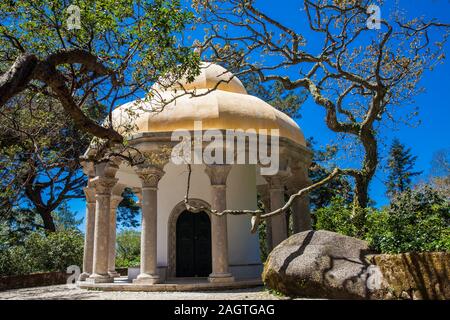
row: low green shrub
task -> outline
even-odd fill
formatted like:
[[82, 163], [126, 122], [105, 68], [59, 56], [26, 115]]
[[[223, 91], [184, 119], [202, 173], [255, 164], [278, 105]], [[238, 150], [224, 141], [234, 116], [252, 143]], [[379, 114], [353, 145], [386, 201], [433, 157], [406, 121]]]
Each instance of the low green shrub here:
[[374, 249], [384, 253], [420, 252], [429, 251], [450, 251], [450, 203], [444, 197], [434, 190], [429, 187], [425, 187], [417, 190], [409, 190], [396, 197], [388, 207], [367, 217], [367, 227], [366, 238]]
[[326, 230], [331, 231], [345, 235], [355, 237], [357, 236], [359, 231], [352, 217], [352, 208], [343, 198], [337, 197], [333, 198], [329, 206], [318, 209], [314, 214], [314, 225], [315, 229], [320, 230]]
[[133, 267], [139, 266], [140, 262], [140, 233], [137, 231], [129, 229], [131, 230], [124, 230], [118, 233], [117, 237], [116, 258], [116, 267], [120, 268]]
[[450, 251], [450, 202], [438, 192], [427, 186], [419, 189], [405, 191], [394, 199], [389, 206], [380, 210], [372, 209], [366, 209], [355, 217], [351, 206], [347, 204], [340, 198], [333, 199], [331, 205], [317, 210], [314, 215], [315, 229], [323, 229], [367, 240], [373, 250], [383, 253], [392, 253], [438, 251]]
[[81, 267], [83, 256], [83, 236], [80, 232], [72, 230], [66, 230], [48, 234], [47, 236], [39, 232], [33, 232], [27, 237], [22, 245], [13, 246], [8, 248], [2, 248], [0, 254], [0, 275], [17, 275], [28, 274], [38, 272], [65, 271], [69, 265], [76, 265]]

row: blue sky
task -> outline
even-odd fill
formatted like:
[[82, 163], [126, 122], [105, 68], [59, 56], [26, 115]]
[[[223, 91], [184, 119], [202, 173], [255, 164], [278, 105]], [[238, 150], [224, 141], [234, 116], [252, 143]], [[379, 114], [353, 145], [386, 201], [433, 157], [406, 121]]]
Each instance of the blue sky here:
[[[449, 79], [450, 71], [450, 64], [446, 60], [445, 63], [438, 66], [435, 70], [424, 75], [421, 85], [427, 90], [415, 99], [415, 106], [419, 107], [419, 117], [415, 120], [420, 120], [420, 125], [414, 127], [402, 125], [395, 131], [386, 128], [382, 130], [381, 135], [386, 144], [390, 143], [389, 139], [396, 137], [404, 144], [412, 149], [412, 153], [417, 156], [416, 169], [425, 173], [417, 179], [425, 179], [429, 171], [433, 153], [441, 149], [450, 148], [450, 101], [449, 97], [450, 89]], [[325, 125], [323, 120], [324, 116], [323, 110], [317, 106], [309, 99], [302, 108], [302, 116], [297, 121], [307, 138], [313, 136], [319, 145], [325, 145], [335, 137]], [[416, 17], [423, 16], [427, 18], [435, 18], [443, 22], [450, 23], [450, 0], [398, 0], [399, 7], [410, 17]], [[283, 0], [277, 2], [265, 1], [262, 8], [272, 16], [287, 24], [306, 29], [306, 21], [299, 21], [301, 1]], [[371, 185], [370, 195], [376, 202], [377, 206], [385, 205], [388, 201], [385, 197], [385, 189], [383, 182], [386, 177], [385, 171], [379, 170]], [[70, 203], [71, 208], [78, 213], [78, 216], [84, 216], [84, 201], [75, 200]], [[382, 17], [388, 19], [389, 9], [395, 0], [388, 0], [381, 9]], [[449, 55], [449, 45], [446, 45], [446, 55]], [[408, 106], [404, 109], [412, 108], [414, 106]]]

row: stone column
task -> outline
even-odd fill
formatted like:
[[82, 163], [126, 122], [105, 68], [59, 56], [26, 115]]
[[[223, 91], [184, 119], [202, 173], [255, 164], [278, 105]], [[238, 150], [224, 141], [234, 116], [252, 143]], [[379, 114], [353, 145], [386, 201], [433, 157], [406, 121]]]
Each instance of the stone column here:
[[[235, 279], [229, 271], [228, 258], [228, 248], [227, 225], [227, 216], [221, 216], [211, 215], [212, 266], [212, 272], [209, 276], [208, 280], [211, 282], [231, 282]], [[222, 211], [226, 209], [226, 183], [227, 177], [231, 169], [231, 165], [208, 165], [205, 170], [209, 177], [211, 182], [212, 192], [212, 199], [211, 208], [218, 211]]]
[[[260, 193], [261, 200], [264, 205], [265, 212], [269, 212], [271, 207], [270, 206], [270, 200], [269, 189], [267, 184], [263, 185], [258, 185], [257, 187], [259, 195]], [[265, 245], [266, 243], [267, 252], [271, 252], [273, 248], [272, 245], [272, 226], [271, 219], [270, 217], [266, 219], [265, 220], [266, 226], [265, 230], [266, 232]]]
[[113, 280], [108, 273], [109, 233], [110, 205], [111, 191], [118, 180], [114, 178], [115, 173], [119, 167], [113, 163], [101, 163], [95, 166], [96, 176], [91, 180], [95, 188], [96, 205], [95, 212], [95, 225], [94, 242], [93, 265], [93, 274], [86, 280], [95, 283], [112, 282]]
[[[310, 207], [309, 196], [307, 195], [300, 198], [296, 198], [293, 203], [292, 207], [293, 229], [294, 233], [297, 233], [313, 229], [312, 228], [312, 224], [310, 212]], [[289, 194], [291, 195], [297, 192], [303, 188], [311, 184], [308, 177], [308, 170], [305, 168], [295, 167], [297, 168], [291, 168], [292, 175], [290, 184], [289, 185]]]
[[140, 178], [142, 183], [142, 202], [141, 206], [142, 210], [141, 237], [141, 256], [140, 273], [134, 283], [157, 284], [160, 280], [157, 269], [157, 186], [164, 173], [162, 169], [152, 166], [147, 166], [145, 167], [137, 168], [136, 172]]
[[[265, 176], [264, 178], [268, 181], [269, 185], [270, 208], [272, 212], [277, 209], [282, 207], [285, 203], [284, 194], [285, 190], [284, 190], [286, 179], [289, 175], [284, 171], [279, 171], [277, 175], [271, 176]], [[272, 248], [274, 248], [280, 243], [287, 238], [288, 234], [286, 219], [284, 214], [279, 214], [271, 218], [272, 232]]]
[[95, 208], [96, 204], [95, 197], [95, 191], [90, 182], [88, 182], [88, 186], [83, 189], [86, 196], [86, 203], [85, 226], [85, 237], [84, 241], [83, 264], [83, 273], [80, 275], [79, 280], [82, 281], [86, 280], [93, 272], [93, 257], [94, 243], [95, 221]]
[[117, 183], [113, 190], [110, 202], [110, 219], [109, 242], [108, 265], [108, 272], [111, 277], [120, 277], [120, 274], [115, 270], [116, 248], [116, 237], [117, 221], [116, 216], [117, 208], [123, 198], [122, 199], [121, 193], [123, 192], [124, 186]]

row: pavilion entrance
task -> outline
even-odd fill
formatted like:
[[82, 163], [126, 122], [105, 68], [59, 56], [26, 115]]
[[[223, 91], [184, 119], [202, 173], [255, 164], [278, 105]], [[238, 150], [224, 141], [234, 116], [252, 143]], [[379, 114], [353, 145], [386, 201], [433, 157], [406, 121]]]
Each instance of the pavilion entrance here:
[[211, 239], [211, 224], [209, 216], [205, 212], [193, 213], [186, 210], [179, 215], [176, 225], [176, 277], [208, 277], [212, 270]]

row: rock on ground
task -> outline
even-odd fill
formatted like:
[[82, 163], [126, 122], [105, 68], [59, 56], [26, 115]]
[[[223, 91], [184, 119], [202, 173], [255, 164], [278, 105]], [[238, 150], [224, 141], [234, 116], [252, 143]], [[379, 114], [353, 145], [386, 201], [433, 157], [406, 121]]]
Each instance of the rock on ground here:
[[409, 253], [395, 254], [371, 254], [366, 242], [358, 239], [327, 231], [308, 231], [296, 234], [279, 244], [270, 254], [264, 268], [263, 279], [267, 287], [291, 297], [311, 297], [341, 299], [450, 299], [450, 253], [442, 252]]
[[266, 286], [288, 296], [295, 297], [308, 297], [350, 299], [368, 299], [372, 294], [370, 287], [371, 268], [366, 258], [369, 252], [368, 244], [364, 241], [324, 230], [316, 231], [312, 230], [296, 234], [279, 244], [270, 254], [264, 268], [263, 277]]

